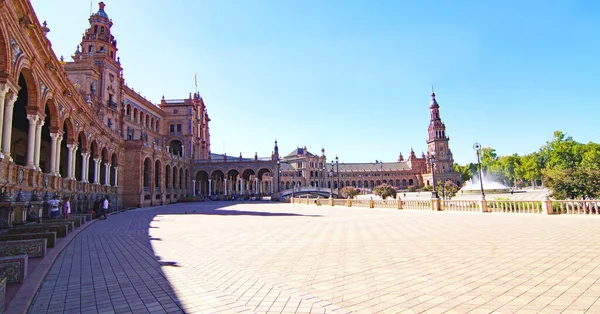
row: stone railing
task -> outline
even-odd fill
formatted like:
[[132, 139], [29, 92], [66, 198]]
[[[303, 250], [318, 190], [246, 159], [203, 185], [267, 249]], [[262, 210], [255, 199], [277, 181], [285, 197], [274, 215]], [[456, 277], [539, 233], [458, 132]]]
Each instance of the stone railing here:
[[454, 211], [475, 212], [506, 213], [541, 214], [582, 214], [600, 215], [600, 200], [551, 200], [548, 198], [540, 201], [526, 200], [442, 200], [438, 199], [422, 200], [403, 200], [399, 199], [377, 200], [369, 200], [318, 198], [312, 198], [305, 197], [301, 198], [290, 198], [290, 202], [294, 204], [302, 204], [322, 206], [339, 206], [350, 207], [383, 208], [418, 210]]
[[575, 201], [559, 200], [552, 200], [552, 207], [553, 213], [558, 214], [590, 214], [597, 215], [599, 214], [600, 200], [579, 200]]

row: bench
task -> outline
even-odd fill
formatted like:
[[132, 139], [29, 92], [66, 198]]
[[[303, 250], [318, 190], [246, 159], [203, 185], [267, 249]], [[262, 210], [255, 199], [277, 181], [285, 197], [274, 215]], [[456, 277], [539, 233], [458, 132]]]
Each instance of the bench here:
[[11, 234], [0, 234], [0, 241], [23, 240], [34, 239], [38, 239], [43, 238], [47, 240], [47, 247], [52, 249], [55, 245], [57, 236], [56, 232], [41, 232], [39, 233], [33, 233]]
[[4, 257], [0, 257], [0, 273], [4, 273], [7, 280], [7, 284], [22, 283], [27, 275], [28, 256], [23, 254], [23, 255], [10, 256]]
[[70, 214], [69, 213], [69, 217], [84, 217], [85, 219], [85, 221], [91, 221], [93, 217], [92, 218], [92, 214], [83, 213], [79, 213], [73, 214], [74, 213]]
[[62, 238], [66, 237], [68, 228], [67, 225], [60, 225], [40, 224], [34, 223], [36, 224], [32, 224], [15, 227], [11, 229], [7, 230], [6, 234], [12, 235], [13, 234], [37, 233], [55, 232], [58, 238]]
[[38, 225], [65, 225], [67, 226], [67, 230], [68, 232], [72, 232], [74, 229], [74, 222], [72, 221], [61, 220], [57, 219], [52, 219], [54, 220], [47, 220], [43, 221]]
[[45, 238], [39, 238], [35, 239], [20, 240], [10, 241], [0, 241], [0, 257], [5, 257], [10, 256], [21, 255], [25, 254], [30, 258], [42, 258], [46, 255], [47, 241]]
[[[0, 277], [0, 304], [5, 305], [6, 293], [7, 278], [6, 277], [3, 273]], [[0, 308], [0, 313], [4, 313], [4, 306], [3, 306], [1, 307]]]
[[80, 227], [83, 222], [81, 222], [85, 219], [82, 217], [71, 217], [68, 219], [63, 218], [55, 219], [45, 220], [41, 223], [70, 223], [70, 222], [74, 223], [74, 228], [76, 228]]

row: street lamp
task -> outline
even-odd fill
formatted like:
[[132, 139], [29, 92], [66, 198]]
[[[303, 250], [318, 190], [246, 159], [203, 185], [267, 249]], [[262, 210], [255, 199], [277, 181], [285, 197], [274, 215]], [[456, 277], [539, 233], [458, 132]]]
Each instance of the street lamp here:
[[325, 164], [327, 163], [324, 163], [321, 170], [320, 176], [321, 181], [320, 183], [322, 189], [324, 186], [324, 178], [326, 175], [326, 169]]
[[330, 189], [330, 198], [332, 198], [333, 184], [334, 172], [333, 174], [334, 165], [334, 161], [332, 160], [331, 162], [330, 177], [331, 184]]
[[473, 149], [476, 151], [478, 164], [480, 180], [480, 186], [482, 198], [485, 198], [484, 190], [483, 185], [483, 179], [482, 168], [480, 160], [480, 156], [479, 153], [481, 149], [481, 145], [480, 144], [476, 142], [473, 146]]
[[339, 171], [339, 165], [338, 160], [339, 162], [337, 155], [335, 159], [336, 164], [337, 180], [337, 192], [338, 198], [340, 195], [340, 183], [339, 176], [340, 178]]
[[280, 190], [280, 161], [278, 158], [277, 163], [277, 187], [278, 187], [277, 191], [279, 194]]
[[430, 164], [431, 164], [432, 178], [433, 184], [432, 182], [433, 189], [432, 194], [432, 198], [438, 199], [438, 196], [436, 188], [435, 173], [435, 157], [434, 153], [432, 153], [429, 158]]
[[294, 198], [295, 186], [295, 177], [296, 176], [292, 175], [292, 198]]

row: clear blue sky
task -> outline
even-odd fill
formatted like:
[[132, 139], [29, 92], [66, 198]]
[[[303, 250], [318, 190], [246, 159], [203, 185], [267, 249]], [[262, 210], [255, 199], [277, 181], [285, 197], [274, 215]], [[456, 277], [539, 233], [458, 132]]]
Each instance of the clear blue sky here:
[[[186, 98], [194, 89], [194, 74], [198, 75], [198, 88], [208, 107], [211, 123], [212, 152], [218, 153], [269, 156], [276, 137], [283, 155], [304, 144], [314, 154], [324, 147], [330, 160], [337, 154], [343, 162], [395, 161], [400, 151], [407, 157], [411, 147], [419, 154], [426, 149], [431, 84], [435, 86], [437, 97], [455, 158], [458, 163], [472, 162], [475, 158], [472, 148], [474, 141], [495, 148], [499, 154], [530, 153], [551, 139], [553, 131], [560, 129], [582, 142], [599, 141], [597, 122], [600, 112], [597, 94], [600, 80], [600, 43], [597, 39], [600, 26], [600, 2], [571, 0], [441, 1], [333, 1], [313, 0], [157, 1], [126, 1], [106, 0], [106, 12], [112, 19], [126, 82], [155, 103], [162, 98]], [[40, 22], [46, 19], [51, 30], [48, 36], [57, 55], [71, 56], [88, 24], [91, 3], [81, 0], [32, 0]], [[93, 12], [99, 8], [94, 0]]]

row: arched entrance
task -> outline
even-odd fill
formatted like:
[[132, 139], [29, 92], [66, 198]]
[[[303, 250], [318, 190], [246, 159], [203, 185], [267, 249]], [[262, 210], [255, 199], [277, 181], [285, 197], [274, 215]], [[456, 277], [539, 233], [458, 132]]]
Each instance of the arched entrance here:
[[201, 170], [196, 173], [195, 177], [196, 183], [196, 193], [197, 195], [206, 196], [208, 195], [208, 179], [209, 177], [207, 172], [205, 171]]
[[118, 168], [117, 159], [117, 154], [115, 153], [113, 153], [111, 159], [111, 177], [110, 179], [111, 183], [113, 186], [117, 186], [117, 166]]
[[270, 170], [266, 168], [262, 168], [258, 170], [257, 178], [258, 176], [258, 193], [261, 195], [268, 195], [272, 194], [274, 191], [273, 185], [274, 186], [273, 178], [272, 174]]
[[239, 195], [239, 173], [236, 169], [232, 169], [227, 172], [227, 176], [226, 180], [227, 180], [226, 186], [227, 186], [225, 194], [228, 195]]
[[[35, 143], [29, 143], [30, 139], [34, 139], [35, 134], [27, 135], [32, 132], [35, 133], [35, 126], [37, 120], [28, 119], [27, 112], [27, 107], [30, 102], [30, 93], [29, 88], [33, 89], [32, 79], [26, 80], [24, 74], [26, 72], [28, 76], [32, 75], [24, 70], [19, 77], [18, 83], [20, 88], [17, 95], [17, 98], [14, 104], [11, 137], [10, 144], [10, 155], [15, 163], [22, 166], [33, 167], [33, 148]], [[29, 157], [30, 159], [31, 165], [27, 165]], [[7, 147], [3, 147], [3, 151], [7, 149]], [[32, 149], [30, 152], [28, 148]], [[32, 123], [30, 127], [30, 122]]]
[[169, 143], [169, 145], [170, 149], [173, 155], [174, 155], [182, 157], [183, 155], [183, 145], [181, 141], [177, 140], [174, 140]]
[[254, 179], [257, 179], [256, 174], [253, 169], [245, 169], [242, 173], [243, 188], [240, 192], [244, 195], [252, 195], [257, 194], [256, 189], [256, 180]]
[[214, 170], [211, 175], [210, 186], [210, 194], [213, 195], [220, 195], [224, 194], [224, 175], [223, 171], [219, 170]]
[[152, 180], [151, 175], [152, 163], [149, 157], [144, 160], [143, 167], [143, 187], [144, 191], [149, 191]]
[[161, 168], [162, 170], [161, 164], [159, 160], [156, 160], [154, 169], [155, 169], [154, 179], [154, 183], [155, 193], [160, 193], [161, 191], [160, 187], [161, 177]]

